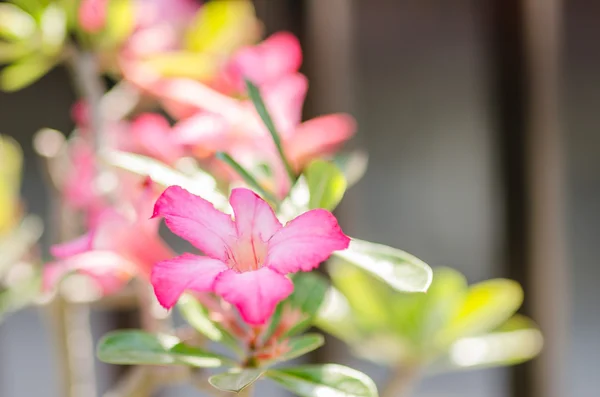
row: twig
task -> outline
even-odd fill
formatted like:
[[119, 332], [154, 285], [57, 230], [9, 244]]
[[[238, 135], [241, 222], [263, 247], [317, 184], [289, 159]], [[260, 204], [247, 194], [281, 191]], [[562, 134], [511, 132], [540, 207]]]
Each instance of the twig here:
[[391, 375], [391, 377], [383, 391], [381, 397], [408, 397], [410, 394], [415, 384], [419, 377], [419, 368], [415, 366], [403, 366], [403, 367], [394, 369]]
[[132, 367], [127, 374], [125, 374], [115, 387], [104, 394], [103, 397], [139, 397], [149, 395], [154, 387], [153, 377], [151, 376], [151, 368], [143, 366], [139, 366], [135, 367]]

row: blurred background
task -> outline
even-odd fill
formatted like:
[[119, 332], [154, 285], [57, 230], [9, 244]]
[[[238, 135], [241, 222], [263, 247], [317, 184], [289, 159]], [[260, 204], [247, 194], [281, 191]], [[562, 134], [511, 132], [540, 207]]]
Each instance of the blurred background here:
[[[348, 192], [337, 213], [348, 234], [405, 249], [433, 266], [450, 266], [462, 271], [472, 283], [492, 277], [511, 277], [522, 283], [526, 294], [524, 312], [538, 321], [546, 338], [545, 353], [531, 363], [507, 369], [486, 370], [426, 379], [415, 394], [420, 397], [596, 397], [600, 392], [598, 373], [600, 316], [599, 294], [600, 180], [600, 48], [598, 43], [600, 3], [581, 0], [445, 0], [256, 0], [257, 15], [265, 22], [267, 33], [288, 29], [300, 37], [306, 55], [303, 70], [311, 82], [305, 116], [346, 110], [357, 117], [360, 130], [352, 145], [366, 148], [370, 161], [366, 177]], [[34, 85], [13, 94], [0, 93], [0, 132], [17, 138], [27, 155], [23, 193], [29, 210], [48, 219], [49, 200], [32, 144], [32, 135], [43, 126], [69, 132], [73, 126], [68, 112], [75, 98], [65, 71], [58, 68]], [[16, 313], [0, 326], [0, 397], [48, 396], [58, 397], [52, 340], [35, 308]], [[382, 383], [387, 371], [350, 357], [343, 345], [333, 340], [312, 356], [315, 361], [350, 363]], [[127, 313], [115, 314], [100, 311], [92, 313], [96, 337], [126, 321]], [[104, 391], [117, 375], [117, 368], [97, 362], [100, 392]], [[182, 388], [163, 393], [169, 396], [194, 396], [199, 392]], [[283, 395], [282, 389], [259, 388], [259, 396]]]

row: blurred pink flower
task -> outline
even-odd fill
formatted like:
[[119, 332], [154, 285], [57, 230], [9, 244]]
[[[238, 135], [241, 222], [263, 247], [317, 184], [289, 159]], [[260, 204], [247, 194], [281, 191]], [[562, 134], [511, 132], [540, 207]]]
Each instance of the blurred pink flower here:
[[124, 50], [129, 56], [142, 56], [176, 49], [181, 46], [185, 29], [189, 26], [201, 6], [199, 2], [194, 0], [138, 0], [134, 2], [135, 10], [135, 26], [134, 31], [127, 41]]
[[243, 47], [235, 53], [225, 67], [217, 85], [220, 91], [232, 94], [245, 92], [244, 78], [248, 79], [258, 86], [263, 86], [275, 82], [286, 75], [298, 72], [302, 62], [302, 50], [298, 39], [292, 34], [288, 32], [277, 32], [266, 39], [258, 45]]
[[178, 136], [172, 133], [170, 125], [166, 118], [158, 114], [150, 113], [145, 113], [137, 117], [130, 123], [127, 134], [121, 138], [121, 144], [119, 149], [152, 157], [165, 163], [172, 164], [184, 155], [184, 150], [183, 146], [180, 142]]
[[50, 289], [67, 274], [74, 271], [89, 275], [96, 281], [106, 295], [119, 290], [133, 275], [149, 278], [152, 266], [157, 262], [172, 257], [174, 254], [158, 235], [159, 220], [149, 220], [156, 195], [151, 182], [147, 181], [144, 185], [142, 192], [137, 191], [137, 196], [128, 202], [126, 197], [125, 201], [129, 206], [121, 209], [107, 208], [99, 214], [95, 224], [87, 234], [68, 242], [51, 246], [51, 253], [57, 260], [44, 266], [44, 289]]
[[341, 230], [334, 216], [326, 210], [310, 210], [282, 226], [269, 205], [250, 190], [241, 188], [232, 190], [230, 201], [235, 219], [215, 209], [211, 203], [177, 186], [170, 186], [157, 200], [154, 211], [154, 217], [162, 216], [170, 229], [202, 251], [206, 256], [187, 254], [157, 263], [152, 272], [151, 281], [159, 302], [166, 308], [171, 308], [186, 290], [199, 292], [212, 291], [235, 306], [248, 324], [261, 325], [272, 315], [277, 304], [292, 292], [294, 284], [284, 275], [301, 271], [310, 271], [330, 256], [333, 251], [347, 248], [350, 240]]
[[82, 29], [90, 33], [96, 33], [102, 30], [106, 26], [107, 10], [109, 0], [81, 0], [78, 11], [78, 21]]
[[[268, 131], [249, 100], [234, 100], [191, 81], [177, 81], [171, 80], [169, 95], [189, 105], [195, 105], [199, 111], [193, 116], [179, 122], [173, 129], [173, 133], [180, 137], [181, 142], [189, 145], [198, 157], [208, 157], [219, 151], [226, 151], [245, 167], [252, 169], [258, 164], [266, 164], [270, 166], [273, 178], [270, 182], [274, 185], [276, 195], [281, 198], [286, 195], [290, 187], [290, 182]], [[294, 170], [298, 173], [312, 159], [322, 157], [333, 153], [354, 134], [356, 127], [354, 119], [348, 114], [333, 114], [318, 117], [301, 123], [302, 107], [307, 88], [307, 82], [304, 76], [296, 73], [284, 77], [263, 87], [261, 91], [266, 105], [280, 135], [284, 151]]]

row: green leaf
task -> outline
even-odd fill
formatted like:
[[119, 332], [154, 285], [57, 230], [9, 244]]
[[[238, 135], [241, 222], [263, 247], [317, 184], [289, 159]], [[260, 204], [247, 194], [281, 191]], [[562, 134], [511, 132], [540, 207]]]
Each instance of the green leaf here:
[[156, 54], [146, 58], [142, 62], [162, 76], [169, 77], [177, 77], [188, 78], [196, 80], [205, 81], [211, 78], [217, 72], [220, 65], [217, 58], [209, 54], [205, 53], [185, 52], [178, 51], [176, 52], [169, 52]]
[[0, 71], [0, 89], [7, 91], [16, 91], [26, 87], [44, 76], [55, 64], [56, 61], [38, 54], [32, 54], [29, 56], [25, 57], [6, 67]]
[[392, 320], [393, 312], [389, 310], [392, 303], [392, 290], [368, 273], [356, 267], [345, 264], [337, 263], [330, 267], [330, 273], [334, 284], [345, 297], [351, 308], [357, 325], [362, 329], [371, 331], [388, 328]]
[[262, 185], [243, 167], [232, 158], [229, 154], [221, 152], [216, 153], [216, 157], [230, 166], [249, 186], [253, 188], [261, 194], [261, 196], [273, 204], [277, 204], [277, 201], [273, 194], [264, 189]]
[[268, 370], [266, 376], [275, 381], [287, 389], [300, 396], [305, 397], [319, 397], [323, 396], [332, 397], [377, 397], [378, 393], [374, 382], [366, 375], [358, 371], [344, 366], [333, 364], [327, 364], [323, 365], [311, 365]]
[[307, 334], [290, 338], [288, 341], [289, 350], [278, 358], [278, 361], [287, 361], [299, 357], [317, 349], [324, 344], [324, 338], [321, 334], [313, 333], [309, 333]]
[[58, 5], [51, 3], [45, 9], [41, 17], [40, 24], [42, 39], [42, 49], [44, 53], [52, 56], [57, 54], [62, 48], [67, 32], [67, 16], [65, 10]]
[[205, 3], [193, 22], [186, 36], [186, 49], [196, 52], [201, 52], [218, 55], [225, 55], [229, 54], [241, 45], [252, 43], [257, 36], [258, 30], [253, 6], [250, 1], [215, 1]]
[[34, 302], [37, 297], [39, 296], [41, 288], [41, 275], [33, 269], [31, 274], [26, 275], [10, 284], [6, 289], [0, 289], [0, 321], [9, 313], [14, 312]]
[[322, 208], [330, 210], [335, 209], [341, 200], [346, 190], [346, 181], [342, 172], [337, 168], [335, 164], [322, 160], [315, 160], [308, 165], [304, 172], [307, 181], [310, 194], [309, 209]]
[[294, 288], [293, 292], [283, 304], [288, 304], [293, 308], [298, 309], [304, 314], [305, 318], [285, 333], [285, 336], [290, 336], [298, 334], [310, 327], [320, 307], [324, 300], [328, 287], [328, 282], [324, 277], [315, 272], [308, 273], [299, 273], [293, 276]]
[[523, 291], [519, 284], [513, 280], [503, 279], [494, 279], [472, 285], [469, 290], [460, 308], [450, 320], [446, 327], [441, 331], [437, 339], [445, 344], [450, 343], [461, 337], [467, 337], [491, 331], [506, 321], [516, 312], [523, 302]]
[[13, 43], [3, 42], [0, 41], [0, 64], [10, 63], [19, 59], [32, 53], [33, 49], [28, 45], [24, 42], [17, 42]]
[[235, 370], [209, 377], [209, 383], [214, 387], [220, 390], [238, 393], [258, 380], [264, 373], [261, 369], [242, 369], [240, 370]]
[[36, 30], [36, 20], [29, 14], [13, 4], [7, 3], [0, 3], [0, 38], [12, 41], [13, 40], [21, 40], [32, 37]]
[[[40, 218], [34, 215], [29, 215], [24, 218], [19, 226], [3, 237], [0, 241], [0, 251], [3, 255], [0, 255], [0, 278], [5, 272], [9, 270], [11, 266], [21, 260], [29, 251], [33, 245], [37, 243], [43, 232], [43, 224]], [[0, 231], [3, 229], [0, 226]]]
[[120, 43], [128, 37], [134, 29], [135, 15], [135, 7], [132, 0], [110, 0], [107, 10], [107, 23], [105, 29], [105, 33], [109, 41], [113, 43]]
[[515, 315], [502, 326], [489, 334], [459, 339], [451, 345], [447, 356], [439, 362], [435, 372], [445, 372], [459, 370], [515, 365], [532, 359], [541, 351], [543, 344], [543, 337], [535, 323], [528, 318], [520, 315]]
[[414, 256], [403, 251], [387, 246], [373, 243], [356, 239], [353, 238], [348, 249], [341, 251], [335, 251], [334, 256], [342, 259], [350, 263], [363, 269], [384, 281], [396, 290], [408, 292], [426, 292], [432, 280], [432, 270], [427, 264]]
[[333, 287], [328, 288], [324, 301], [314, 321], [315, 325], [324, 331], [347, 343], [353, 343], [361, 340], [361, 330], [359, 330], [347, 299], [340, 291]]
[[240, 350], [235, 338], [225, 330], [209, 318], [208, 310], [195, 298], [191, 295], [185, 293], [178, 301], [177, 306], [184, 319], [199, 332], [211, 340], [217, 342], [223, 343], [236, 351]]
[[367, 153], [361, 150], [356, 150], [349, 153], [341, 153], [336, 155], [333, 159], [333, 161], [343, 173], [344, 176], [347, 182], [348, 187], [352, 186], [358, 182], [364, 175], [367, 169], [368, 163], [368, 157]]
[[122, 330], [108, 333], [100, 340], [97, 350], [98, 359], [107, 363], [127, 365], [186, 365], [195, 367], [214, 368], [233, 364], [229, 358], [207, 352], [201, 349], [183, 344], [176, 337], [168, 335], [154, 335], [138, 330]]
[[253, 83], [246, 79], [246, 83], [248, 94], [257, 112], [270, 133], [278, 151], [280, 158], [284, 165], [292, 183], [296, 180], [296, 176], [285, 154], [279, 134], [273, 121], [268, 111], [258, 88]]

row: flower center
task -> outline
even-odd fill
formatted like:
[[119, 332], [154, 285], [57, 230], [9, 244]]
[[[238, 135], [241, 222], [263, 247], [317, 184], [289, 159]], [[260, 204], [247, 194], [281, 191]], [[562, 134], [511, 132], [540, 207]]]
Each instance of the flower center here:
[[232, 256], [229, 260], [229, 266], [234, 270], [241, 273], [244, 272], [257, 270], [261, 268], [266, 257], [267, 249], [267, 244], [257, 238], [248, 237], [238, 239], [237, 243], [232, 248]]

